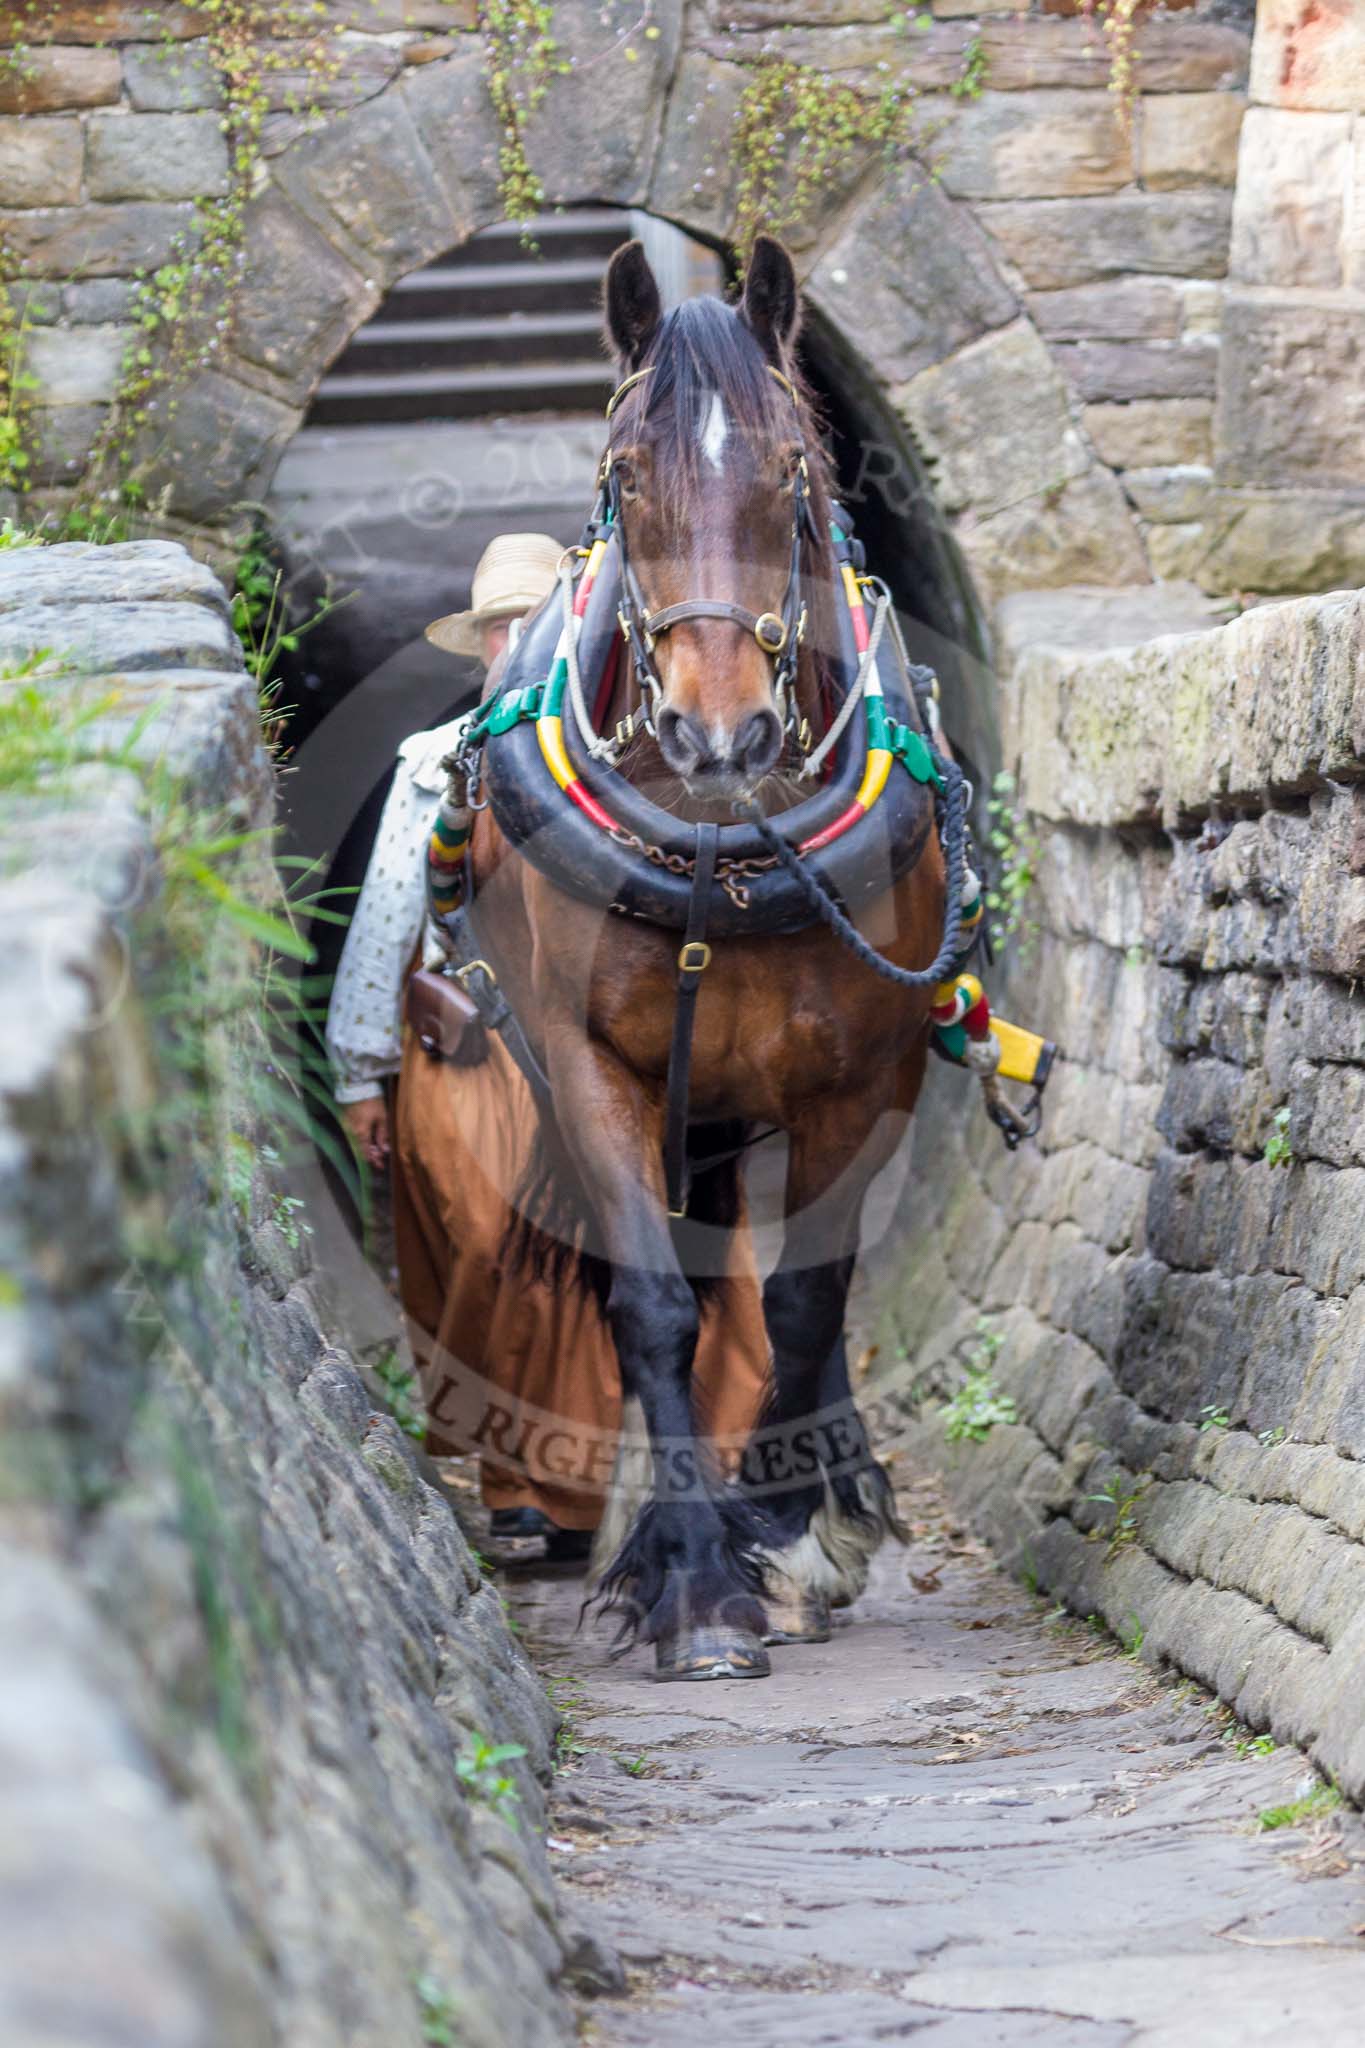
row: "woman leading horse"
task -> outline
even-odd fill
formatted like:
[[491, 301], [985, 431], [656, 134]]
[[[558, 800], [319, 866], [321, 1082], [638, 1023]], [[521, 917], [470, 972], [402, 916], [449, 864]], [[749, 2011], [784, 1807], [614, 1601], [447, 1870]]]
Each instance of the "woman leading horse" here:
[[[628, 1630], [654, 1643], [661, 1678], [752, 1677], [769, 1668], [762, 1642], [823, 1636], [829, 1609], [861, 1591], [870, 1555], [895, 1524], [888, 1482], [872, 1456], [852, 1402], [843, 1333], [864, 1192], [899, 1142], [923, 1080], [933, 988], [890, 983], [810, 913], [797, 928], [704, 940], [631, 915], [608, 916], [511, 844], [489, 752], [490, 809], [476, 810], [468, 865], [480, 942], [546, 1083], [547, 1146], [585, 1204], [590, 1247], [605, 1262], [607, 1310], [626, 1396], [640, 1406], [650, 1445], [650, 1495], [599, 1575], [603, 1596], [626, 1607]], [[705, 931], [706, 820], [777, 814], [810, 795], [812, 750], [836, 713], [835, 614], [844, 594], [831, 550], [829, 488], [814, 422], [793, 357], [800, 308], [792, 262], [778, 243], [759, 238], [739, 305], [693, 299], [666, 315], [640, 245], [616, 253], [606, 281], [606, 327], [623, 380], [611, 411], [605, 494], [622, 573], [621, 625], [634, 662], [618, 661], [615, 701], [596, 710], [603, 732], [617, 724], [620, 774], [698, 828], [687, 886]], [[724, 1314], [724, 1290], [695, 1285], [683, 1263], [669, 1122], [677, 1120], [678, 1009], [686, 1011], [685, 1101], [688, 1124], [733, 1133], [770, 1125], [788, 1136], [783, 1250], [762, 1294], [772, 1373], [767, 1412], [737, 1479], [723, 1481], [699, 1445], [692, 1381], [702, 1315]], [[928, 784], [912, 788], [912, 845], [897, 865], [869, 841], [885, 877], [858, 916], [884, 967], [926, 970], [945, 930], [945, 865]], [[700, 1208], [723, 1224], [739, 1140], [696, 1180]]]

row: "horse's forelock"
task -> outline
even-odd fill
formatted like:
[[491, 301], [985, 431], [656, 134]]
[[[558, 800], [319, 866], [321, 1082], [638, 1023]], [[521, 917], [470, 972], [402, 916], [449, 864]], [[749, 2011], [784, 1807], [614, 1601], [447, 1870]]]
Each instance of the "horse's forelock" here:
[[665, 317], [641, 365], [651, 373], [627, 393], [615, 417], [613, 440], [645, 440], [654, 450], [657, 465], [682, 487], [696, 483], [701, 473], [700, 423], [707, 417], [713, 392], [719, 395], [732, 428], [756, 447], [791, 439], [794, 431], [804, 442], [813, 476], [824, 487], [824, 463], [815, 421], [794, 365], [783, 365], [783, 374], [799, 392], [795, 410], [789, 393], [771, 373], [763, 348], [736, 310], [712, 297], [687, 299]]

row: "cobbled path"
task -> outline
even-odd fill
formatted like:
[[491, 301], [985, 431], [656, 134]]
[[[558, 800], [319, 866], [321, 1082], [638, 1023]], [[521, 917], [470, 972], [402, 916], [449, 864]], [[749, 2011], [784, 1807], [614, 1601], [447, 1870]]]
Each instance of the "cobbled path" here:
[[523, 1633], [555, 1684], [571, 1723], [552, 1827], [555, 1864], [589, 1921], [617, 1945], [629, 1973], [630, 1995], [585, 2006], [585, 2040], [616, 2048], [852, 2048], [913, 2038], [925, 2048], [1128, 2048], [1243, 2048], [1255, 2042], [1331, 2048], [1365, 2036], [1365, 1829], [1354, 1814], [1264, 1833], [1259, 1813], [1297, 1799], [1316, 1780], [1298, 1752], [1242, 1753], [1205, 1697], [1155, 1676], [1082, 1623], [1060, 1619], [1002, 1576], [920, 1489], [905, 1500], [915, 1541], [881, 1554], [868, 1593], [826, 1646], [775, 1649], [766, 1682], [657, 1686], [644, 1650], [612, 1664], [600, 1623], [576, 1630], [580, 1582], [532, 1576], [509, 1586]]

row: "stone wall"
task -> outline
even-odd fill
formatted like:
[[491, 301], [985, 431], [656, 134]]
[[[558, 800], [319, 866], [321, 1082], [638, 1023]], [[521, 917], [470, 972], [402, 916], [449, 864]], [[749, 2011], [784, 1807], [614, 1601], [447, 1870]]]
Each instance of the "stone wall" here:
[[[888, 171], [878, 151], [854, 152], [793, 240], [815, 304], [915, 450], [986, 605], [1021, 589], [1193, 578], [1207, 591], [1316, 589], [1333, 577], [1365, 580], [1365, 550], [1349, 477], [1316, 476], [1325, 526], [1303, 497], [1319, 465], [1308, 453], [1354, 404], [1360, 381], [1343, 319], [1356, 286], [1339, 197], [1351, 180], [1357, 73], [1320, 23], [1284, 84], [1295, 7], [1263, 8], [1255, 61], [1256, 133], [1241, 156], [1229, 353], [1220, 345], [1253, 9], [1233, 0], [1142, 13], [1133, 119], [1118, 119], [1104, 36], [1066, 0], [934, 0], [929, 28], [909, 30], [878, 0], [664, 0], [626, 63], [615, 22], [590, 0], [555, 0], [555, 32], [575, 60], [531, 122], [528, 150], [551, 203], [593, 200], [647, 207], [714, 241], [733, 233], [738, 189], [733, 123], [755, 59], [774, 52], [873, 88], [902, 75], [921, 92], [923, 163]], [[150, 474], [173, 519], [220, 522], [242, 499], [259, 499], [325, 368], [395, 280], [498, 218], [498, 135], [484, 85], [486, 56], [468, 0], [372, 0], [331, 8], [326, 115], [315, 124], [290, 109], [298, 70], [268, 72], [263, 182], [245, 217], [245, 270], [221, 352], [186, 392]], [[35, 45], [18, 72], [0, 70], [0, 232], [34, 284], [31, 358], [39, 492], [59, 501], [78, 477], [117, 386], [130, 330], [130, 278], [194, 233], [194, 200], [222, 190], [226, 160], [200, 10], [159, 0], [60, 0], [0, 33]], [[1273, 359], [1287, 366], [1297, 321], [1314, 327], [1308, 390], [1263, 362], [1267, 289], [1290, 293]], [[1265, 469], [1265, 408], [1298, 449], [1280, 472]], [[1311, 237], [1286, 230], [1284, 202], [1312, 186]], [[1284, 120], [1301, 136], [1261, 146], [1261, 125]], [[979, 92], [953, 94], [970, 58]]]
[[[200, 1062], [168, 1067], [164, 1019], [220, 987], [241, 991], [243, 940], [229, 918], [208, 936], [214, 971], [177, 982], [167, 947], [176, 856], [195, 829], [184, 813], [159, 857], [173, 772], [221, 829], [268, 819], [271, 793], [254, 700], [218, 585], [177, 546], [0, 551], [0, 676], [43, 649], [50, 693], [99, 675], [101, 744], [136, 734], [140, 769], [73, 764], [65, 788], [7, 792], [0, 874], [0, 1670], [0, 2035], [15, 2048], [76, 2040], [154, 2048], [337, 2048], [343, 2043], [566, 2044], [574, 2035], [561, 1984], [613, 1969], [562, 1913], [540, 1834], [555, 1717], [450, 1512], [336, 1343], [306, 1235], [253, 1145], [280, 1132], [229, 1124]], [[479, 1738], [524, 1745], [511, 1818], [463, 1789], [454, 1767]], [[219, 1126], [206, 1167], [178, 1109]]]
[[[1040, 1143], [1008, 1157], [959, 1076], [932, 1075], [917, 1129], [913, 1256], [893, 1277], [891, 1328], [877, 1374], [882, 1392], [905, 1399], [911, 1380], [945, 1389], [983, 1348], [978, 1318], [1003, 1339], [992, 1372], [1019, 1412], [980, 1443], [946, 1444], [942, 1409], [932, 1402], [907, 1426], [918, 1457], [946, 1466], [956, 1498], [1019, 1572], [1222, 1694], [1251, 1725], [1299, 1742], [1358, 1799], [1365, 1785], [1365, 1242], [1365, 910], [1365, 595], [1353, 593], [1263, 607], [1218, 630], [1091, 654], [1105, 637], [1102, 607], [1048, 621], [1035, 601], [1017, 600], [1006, 621], [1019, 644], [1002, 700], [1007, 749], [1042, 841], [1033, 952], [996, 979], [1000, 1009], [1049, 1031], [1064, 1047]], [[1287, 1109], [1288, 1159], [1266, 1152]]]

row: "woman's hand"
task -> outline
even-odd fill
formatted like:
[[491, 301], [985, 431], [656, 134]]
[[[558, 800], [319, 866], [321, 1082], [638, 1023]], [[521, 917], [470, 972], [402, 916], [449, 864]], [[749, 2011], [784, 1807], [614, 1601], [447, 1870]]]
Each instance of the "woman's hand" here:
[[376, 1169], [382, 1168], [388, 1161], [390, 1146], [388, 1110], [383, 1095], [378, 1095], [341, 1106], [343, 1120], [355, 1146], [370, 1166]]

